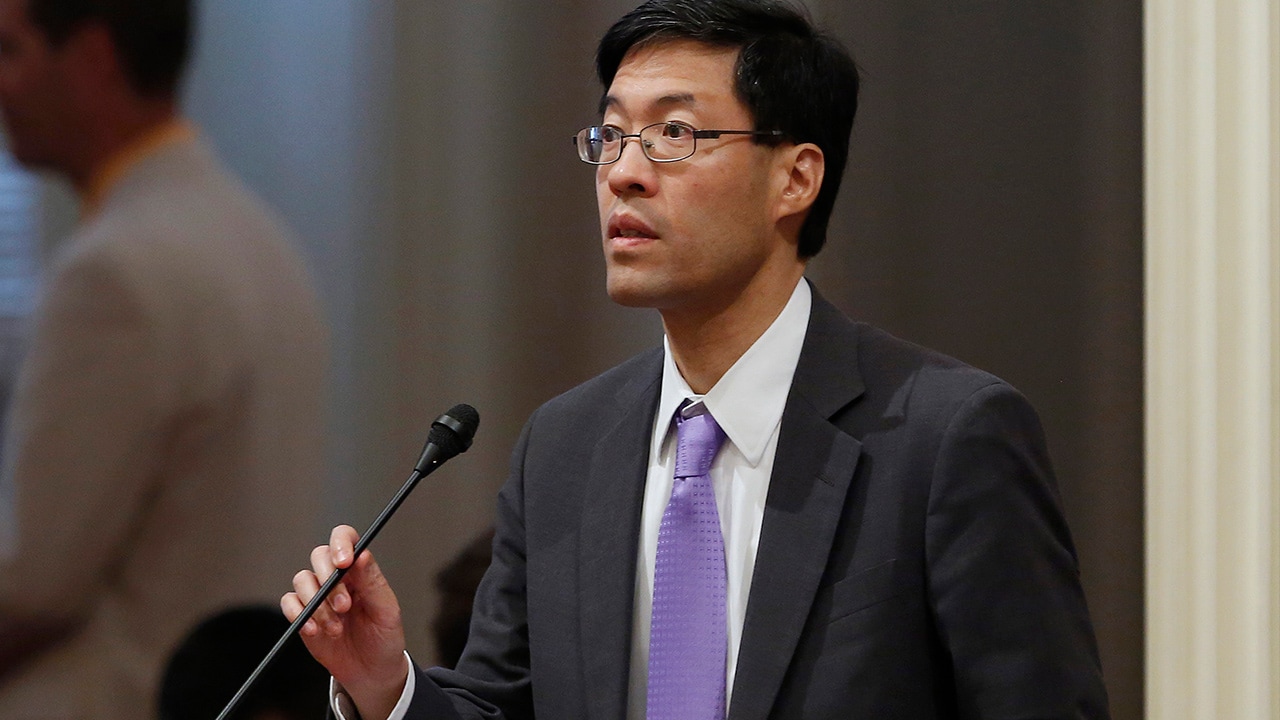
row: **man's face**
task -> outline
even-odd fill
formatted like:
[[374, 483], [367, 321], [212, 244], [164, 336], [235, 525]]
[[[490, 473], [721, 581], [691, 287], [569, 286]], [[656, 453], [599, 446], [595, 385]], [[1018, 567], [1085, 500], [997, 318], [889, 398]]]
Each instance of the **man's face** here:
[[66, 123], [73, 116], [68, 89], [66, 49], [53, 47], [44, 33], [30, 21], [27, 9], [28, 0], [0, 0], [0, 106], [5, 124], [7, 144], [10, 151], [23, 165], [47, 167], [59, 165], [60, 149], [72, 131]]
[[[696, 153], [683, 161], [656, 164], [645, 157], [637, 139], [628, 139], [618, 162], [598, 167], [596, 182], [609, 296], [619, 304], [671, 311], [716, 312], [730, 306], [760, 272], [782, 253], [795, 261], [795, 247], [781, 238], [775, 228], [773, 202], [779, 186], [775, 148], [754, 143], [750, 137], [726, 135], [718, 139], [698, 139]], [[738, 51], [687, 41], [668, 41], [635, 48], [624, 58], [607, 93], [602, 124], [616, 126], [629, 135], [650, 124], [678, 119], [700, 130], [753, 130], [751, 114], [733, 92], [732, 79]]]

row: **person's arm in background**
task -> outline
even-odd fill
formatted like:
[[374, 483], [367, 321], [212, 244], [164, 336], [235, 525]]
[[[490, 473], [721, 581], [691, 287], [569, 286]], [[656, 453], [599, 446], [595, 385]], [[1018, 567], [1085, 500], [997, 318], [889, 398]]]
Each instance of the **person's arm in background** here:
[[96, 597], [111, 580], [112, 569], [127, 547], [136, 518], [145, 508], [151, 493], [158, 447], [163, 441], [163, 400], [167, 375], [156, 350], [157, 339], [142, 304], [110, 257], [77, 257], [52, 278], [38, 315], [29, 355], [21, 373], [6, 428], [3, 481], [13, 492], [16, 539], [9, 555], [0, 559], [0, 677], [76, 628], [88, 615]]

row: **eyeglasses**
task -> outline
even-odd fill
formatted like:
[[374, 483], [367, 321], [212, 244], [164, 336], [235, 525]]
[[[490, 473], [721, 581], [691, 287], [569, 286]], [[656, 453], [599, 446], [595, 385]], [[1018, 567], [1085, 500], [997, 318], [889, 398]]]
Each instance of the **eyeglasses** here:
[[756, 137], [781, 138], [784, 132], [778, 130], [764, 131], [740, 130], [698, 130], [685, 123], [677, 121], [666, 121], [649, 125], [632, 134], [623, 133], [621, 129], [611, 125], [591, 126], [582, 129], [573, 138], [579, 157], [583, 162], [593, 165], [606, 165], [619, 161], [627, 139], [637, 138], [644, 154], [650, 161], [662, 163], [674, 162], [686, 159], [695, 153], [697, 139], [714, 139], [724, 135], [746, 135]]

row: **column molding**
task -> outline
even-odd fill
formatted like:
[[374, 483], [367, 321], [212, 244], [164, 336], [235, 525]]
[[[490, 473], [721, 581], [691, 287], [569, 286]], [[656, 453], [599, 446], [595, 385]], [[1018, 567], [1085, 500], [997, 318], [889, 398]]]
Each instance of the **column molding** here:
[[1280, 11], [1273, 0], [1145, 0], [1146, 559], [1146, 717], [1152, 720], [1207, 718], [1248, 720], [1280, 717], [1280, 330], [1280, 41]]

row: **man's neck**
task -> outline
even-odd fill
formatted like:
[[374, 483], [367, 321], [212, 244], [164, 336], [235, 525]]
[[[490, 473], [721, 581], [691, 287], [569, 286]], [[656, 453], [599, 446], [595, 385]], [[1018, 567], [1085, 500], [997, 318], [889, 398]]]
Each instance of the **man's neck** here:
[[97, 177], [114, 159], [144, 138], [171, 123], [178, 117], [176, 103], [170, 99], [156, 99], [136, 102], [115, 109], [86, 128], [87, 137], [81, 155], [67, 170], [67, 176], [78, 193], [82, 196], [90, 190]]
[[770, 282], [752, 284], [726, 306], [707, 309], [662, 310], [664, 328], [673, 359], [691, 390], [704, 395], [765, 332], [783, 310], [802, 277], [805, 265], [796, 264], [793, 273], [781, 274]]

